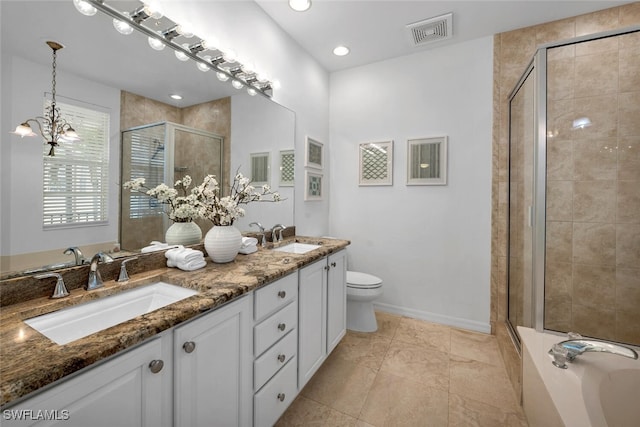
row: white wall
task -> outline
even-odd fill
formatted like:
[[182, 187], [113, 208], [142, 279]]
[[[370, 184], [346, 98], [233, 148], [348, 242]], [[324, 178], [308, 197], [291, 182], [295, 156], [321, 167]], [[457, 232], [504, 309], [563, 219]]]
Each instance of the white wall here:
[[281, 88], [274, 91], [273, 100], [296, 112], [295, 150], [298, 157], [296, 161], [295, 208], [295, 222], [297, 234], [305, 235], [323, 235], [328, 231], [329, 205], [328, 197], [321, 201], [304, 202], [304, 172], [302, 159], [305, 137], [310, 135], [328, 145], [329, 137], [329, 75], [319, 64], [288, 35], [254, 2], [240, 1], [217, 1], [206, 2], [190, 0], [179, 1], [160, 0], [165, 15], [178, 22], [190, 22], [194, 33], [206, 39], [216, 39], [235, 50], [241, 61], [250, 58], [257, 68], [265, 70], [274, 79], [280, 82]]
[[[492, 93], [492, 38], [488, 37], [331, 74], [330, 87], [331, 168], [330, 173], [331, 197], [330, 234], [351, 240], [349, 251], [349, 269], [371, 273], [383, 279], [384, 295], [379, 301], [381, 309], [482, 331], [489, 331], [490, 285], [490, 232]], [[449, 137], [448, 186], [406, 186], [406, 139], [444, 135]], [[358, 147], [359, 143], [394, 140], [393, 186], [358, 187]]]
[[80, 227], [44, 230], [42, 213], [43, 195], [43, 141], [40, 137], [24, 138], [7, 133], [22, 121], [43, 114], [44, 93], [51, 91], [51, 69], [21, 58], [2, 54], [2, 86], [3, 90], [2, 139], [0, 150], [2, 157], [2, 185], [0, 199], [2, 206], [2, 240], [0, 252], [4, 256], [21, 254], [106, 242], [118, 241], [119, 153], [119, 143], [120, 91], [58, 70], [57, 74], [58, 102], [65, 102], [65, 97], [106, 108], [111, 112], [109, 151], [110, 149], [108, 224], [101, 226]]

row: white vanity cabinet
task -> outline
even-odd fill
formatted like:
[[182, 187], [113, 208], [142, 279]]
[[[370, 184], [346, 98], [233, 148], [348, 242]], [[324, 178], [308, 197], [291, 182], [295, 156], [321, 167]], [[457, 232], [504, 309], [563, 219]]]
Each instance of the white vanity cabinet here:
[[321, 365], [346, 332], [346, 250], [342, 250], [299, 270], [299, 320], [298, 337], [299, 341], [298, 358], [298, 387], [300, 391]]
[[2, 418], [2, 426], [56, 425], [85, 427], [140, 426], [155, 427], [172, 425], [172, 367], [171, 334], [165, 334], [102, 363], [3, 411]]
[[254, 426], [259, 427], [273, 425], [291, 403], [297, 394], [297, 362], [296, 357], [298, 345], [297, 325], [298, 321], [298, 275], [294, 273], [255, 291], [254, 317], [255, 321], [254, 332]]
[[250, 426], [252, 410], [252, 325], [253, 294], [249, 294], [239, 299], [174, 329], [174, 370], [175, 374], [174, 409], [175, 425], [183, 427], [194, 426]]

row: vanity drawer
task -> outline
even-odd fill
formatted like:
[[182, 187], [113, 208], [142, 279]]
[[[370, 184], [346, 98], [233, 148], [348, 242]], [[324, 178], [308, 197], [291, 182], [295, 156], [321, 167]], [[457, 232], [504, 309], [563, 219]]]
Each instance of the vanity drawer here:
[[259, 324], [254, 327], [254, 354], [256, 357], [260, 355], [278, 340], [286, 335], [290, 331], [296, 328], [297, 324], [297, 304], [293, 302], [287, 306], [274, 314]]
[[286, 305], [297, 297], [298, 282], [297, 281], [297, 274], [294, 273], [278, 280], [277, 281], [255, 291], [254, 298], [254, 319], [258, 321]]
[[290, 331], [285, 337], [274, 345], [254, 362], [254, 390], [258, 390], [281, 368], [296, 354], [297, 348], [297, 331]]
[[297, 393], [297, 362], [295, 356], [254, 396], [254, 426], [258, 427], [263, 426], [272, 426], [284, 412], [294, 399]]

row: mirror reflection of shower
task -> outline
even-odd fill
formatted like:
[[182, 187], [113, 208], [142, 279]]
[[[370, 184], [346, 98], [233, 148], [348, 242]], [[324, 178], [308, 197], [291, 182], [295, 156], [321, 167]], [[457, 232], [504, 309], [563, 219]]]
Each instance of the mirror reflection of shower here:
[[[152, 188], [162, 183], [171, 187], [178, 180], [183, 179], [185, 175], [190, 175], [195, 185], [201, 182], [207, 174], [214, 174], [219, 177], [223, 177], [223, 138], [212, 133], [168, 122], [162, 122], [125, 130], [122, 134], [122, 182], [137, 178], [145, 178], [147, 188]], [[121, 191], [121, 202], [120, 241], [122, 249], [135, 250], [148, 245], [152, 241], [165, 241], [164, 235], [171, 222], [164, 213], [163, 206], [154, 199], [143, 194]], [[204, 235], [210, 226], [206, 221], [198, 221]]]

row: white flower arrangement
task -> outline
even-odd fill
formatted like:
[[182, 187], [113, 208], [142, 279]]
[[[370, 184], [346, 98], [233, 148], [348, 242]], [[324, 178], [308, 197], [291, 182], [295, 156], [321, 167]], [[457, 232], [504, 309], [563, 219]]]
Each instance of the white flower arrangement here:
[[230, 188], [230, 192], [228, 196], [221, 197], [220, 191], [220, 187], [214, 175], [209, 175], [205, 177], [202, 184], [194, 189], [193, 193], [197, 194], [199, 200], [203, 207], [203, 217], [210, 220], [216, 226], [232, 225], [235, 220], [245, 215], [245, 210], [240, 205], [246, 204], [256, 201], [268, 201], [277, 202], [282, 200], [279, 193], [271, 191], [271, 188], [267, 185], [262, 185], [260, 192], [253, 186], [248, 178], [244, 177], [241, 173], [237, 173]]
[[245, 209], [239, 206], [256, 201], [267, 202], [277, 202], [282, 200], [278, 192], [273, 192], [268, 185], [263, 185], [259, 191], [253, 186], [248, 178], [244, 177], [241, 173], [237, 173], [231, 186], [229, 195], [221, 197], [221, 190], [215, 175], [207, 175], [201, 184], [191, 189], [189, 194], [187, 190], [193, 180], [187, 175], [181, 180], [176, 181], [173, 189], [163, 183], [153, 188], [145, 187], [145, 178], [136, 178], [123, 184], [123, 188], [147, 195], [168, 206], [168, 217], [175, 222], [189, 222], [199, 218], [209, 219], [215, 225], [219, 226], [232, 225], [235, 220], [245, 215]]
[[196, 194], [193, 193], [193, 188], [190, 194], [188, 192], [188, 187], [192, 184], [191, 176], [187, 175], [181, 180], [176, 181], [172, 189], [163, 183], [153, 188], [149, 188], [145, 186], [145, 178], [136, 178], [123, 184], [123, 188], [146, 195], [155, 199], [160, 203], [168, 206], [166, 213], [173, 222], [190, 222], [202, 216], [203, 208]]

